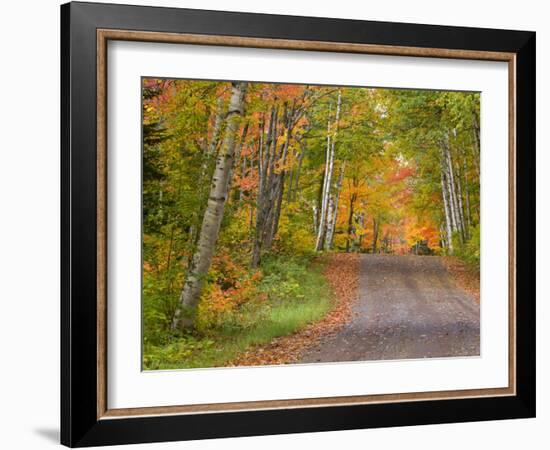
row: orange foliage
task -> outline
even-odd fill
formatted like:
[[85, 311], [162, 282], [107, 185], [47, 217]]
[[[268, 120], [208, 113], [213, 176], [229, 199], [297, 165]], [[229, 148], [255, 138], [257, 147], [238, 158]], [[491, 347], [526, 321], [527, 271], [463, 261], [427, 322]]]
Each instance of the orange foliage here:
[[[439, 246], [439, 235], [438, 228], [434, 221], [427, 217], [419, 218], [417, 212], [413, 208], [412, 202], [414, 194], [413, 181], [417, 174], [416, 167], [393, 158], [378, 157], [371, 160], [368, 167], [360, 169], [368, 176], [347, 178], [344, 182], [340, 198], [337, 226], [344, 231], [336, 239], [336, 244], [343, 247], [348, 238], [350, 206], [353, 198], [354, 221], [349, 238], [355, 241], [356, 246], [360, 238], [360, 245], [363, 250], [369, 250], [373, 248], [374, 234], [374, 220], [378, 220], [377, 250], [383, 245], [386, 251], [399, 254], [409, 253], [412, 246], [419, 241], [425, 241], [430, 248], [434, 249]], [[357, 215], [362, 215], [363, 223], [358, 223]]]
[[205, 290], [200, 307], [200, 314], [205, 322], [211, 323], [215, 322], [217, 317], [224, 313], [234, 310], [244, 303], [253, 298], [258, 301], [263, 301], [266, 297], [258, 294], [256, 286], [262, 275], [260, 270], [250, 273], [247, 267], [239, 264], [226, 252], [222, 252], [214, 257], [211, 269], [209, 275], [212, 281]]

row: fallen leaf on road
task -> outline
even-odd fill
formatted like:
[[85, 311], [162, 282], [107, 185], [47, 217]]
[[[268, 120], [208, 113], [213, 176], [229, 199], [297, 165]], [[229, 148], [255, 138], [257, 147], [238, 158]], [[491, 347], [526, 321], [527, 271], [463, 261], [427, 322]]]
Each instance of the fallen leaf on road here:
[[477, 273], [468, 268], [468, 266], [456, 257], [450, 256], [442, 257], [443, 263], [451, 275], [458, 286], [474, 297], [474, 298], [479, 305], [480, 302], [480, 280], [479, 273]]

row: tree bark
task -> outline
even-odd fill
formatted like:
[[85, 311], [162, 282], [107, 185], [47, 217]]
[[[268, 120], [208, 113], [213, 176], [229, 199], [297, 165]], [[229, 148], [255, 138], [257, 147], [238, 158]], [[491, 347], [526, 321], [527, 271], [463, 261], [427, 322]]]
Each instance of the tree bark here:
[[332, 203], [333, 209], [331, 220], [328, 224], [327, 229], [326, 248], [330, 250], [333, 246], [334, 235], [335, 231], [338, 213], [339, 201], [345, 170], [346, 162], [344, 161], [340, 169], [340, 172], [336, 187], [336, 191], [333, 197]]
[[473, 156], [474, 164], [477, 174], [479, 180], [480, 177], [480, 128], [479, 117], [475, 111], [472, 111], [472, 129], [474, 144], [474, 154]]
[[259, 151], [259, 181], [256, 204], [256, 227], [251, 262], [251, 267], [256, 268], [260, 265], [262, 246], [265, 239], [265, 225], [268, 220], [267, 202], [273, 171], [272, 167], [274, 159], [273, 141], [276, 147], [277, 134], [276, 129], [278, 118], [278, 106], [272, 105], [267, 135], [264, 143], [263, 136], [265, 124], [263, 119], [260, 125], [261, 127], [261, 139]]
[[292, 194], [291, 199], [292, 201], [296, 201], [297, 192], [299, 188], [299, 184], [302, 166], [307, 147], [305, 143], [302, 140], [300, 143], [301, 149], [298, 158], [298, 164], [294, 178], [292, 190]]
[[463, 152], [463, 170], [464, 178], [465, 196], [466, 210], [467, 230], [468, 228], [467, 236], [468, 240], [470, 237], [470, 231], [472, 227], [472, 218], [470, 200], [470, 192], [468, 174], [467, 169], [467, 165], [465, 152]]
[[379, 230], [379, 221], [375, 218], [373, 218], [373, 239], [372, 252], [373, 254], [377, 253], [377, 245]]
[[471, 213], [470, 196], [468, 181], [466, 177], [465, 182], [465, 206], [466, 210], [467, 232], [467, 236], [465, 236], [469, 239], [471, 237], [472, 219]]
[[[365, 214], [363, 213], [359, 213], [358, 215], [357, 221], [361, 226], [363, 230], [365, 227]], [[362, 232], [361, 235], [360, 235], [357, 243], [359, 250], [360, 251], [361, 251], [364, 235]]]
[[225, 109], [224, 100], [222, 96], [217, 99], [216, 112], [210, 143], [209, 142], [207, 157], [215, 154], [217, 146], [219, 142], [220, 133], [221, 131], [225, 113], [226, 113]]
[[334, 195], [330, 195], [328, 200], [327, 213], [326, 225], [325, 240], [325, 249], [329, 249], [331, 234], [335, 220], [335, 200]]
[[[234, 162], [230, 170], [229, 176], [230, 184], [233, 179], [233, 173], [238, 162], [240, 162], [241, 154], [246, 138], [248, 131], [249, 123], [247, 122], [244, 126], [240, 139], [239, 144], [235, 146], [234, 157]], [[241, 192], [240, 186], [239, 188], [235, 188], [233, 198], [235, 200], [239, 200]], [[241, 179], [243, 175], [241, 171]]]
[[315, 234], [317, 234], [318, 230], [318, 209], [317, 205], [314, 204], [312, 208], [313, 212], [313, 225]]
[[456, 226], [456, 231], [458, 231], [462, 242], [464, 240], [464, 234], [463, 215], [461, 207], [461, 200], [457, 192], [457, 182], [454, 171], [453, 161], [448, 140], [447, 140], [444, 146], [447, 160], [451, 198], [451, 203], [452, 205], [454, 218]]
[[346, 244], [346, 253], [350, 253], [350, 244], [352, 239], [352, 235], [354, 231], [353, 223], [354, 211], [354, 206], [356, 199], [357, 196], [355, 192], [350, 196], [349, 209], [348, 224]]
[[468, 232], [465, 219], [464, 212], [463, 202], [462, 181], [462, 175], [460, 171], [457, 171], [456, 176], [457, 188], [458, 204], [460, 219], [462, 227], [462, 239], [464, 243], [467, 238]]
[[474, 133], [474, 137], [476, 145], [476, 149], [478, 154], [480, 153], [480, 129], [479, 118], [476, 112], [472, 112], [472, 122]]
[[325, 177], [323, 197], [320, 220], [319, 221], [319, 229], [316, 242], [316, 250], [321, 251], [325, 245], [326, 233], [327, 210], [328, 206], [331, 188], [333, 170], [334, 166], [334, 159], [336, 138], [338, 130], [341, 105], [341, 91], [339, 89], [335, 119], [335, 129], [334, 134], [331, 138], [330, 118], [328, 122], [327, 137], [327, 158], [325, 168]]
[[252, 267], [256, 268], [260, 264], [262, 253], [269, 251], [278, 230], [279, 220], [281, 212], [285, 181], [285, 166], [291, 142], [293, 130], [296, 120], [296, 104], [294, 100], [291, 107], [285, 102], [281, 123], [282, 127], [281, 136], [285, 136], [284, 142], [279, 146], [277, 142], [279, 133], [278, 126], [278, 107], [274, 107], [276, 113], [272, 117], [270, 128], [271, 132], [268, 141], [272, 141], [272, 145], [267, 145], [267, 154], [264, 163], [265, 169], [262, 178], [261, 188], [258, 192], [256, 235], [252, 258]]
[[[216, 153], [219, 141], [220, 132], [222, 128], [224, 117], [226, 113], [225, 104], [223, 97], [218, 97], [213, 127], [210, 141], [202, 156], [201, 170], [198, 181], [198, 191], [201, 201], [206, 195], [208, 187], [208, 178], [212, 169], [212, 162]], [[197, 211], [193, 212], [188, 240], [192, 249], [195, 245], [198, 237], [197, 230], [204, 213], [204, 207], [200, 206]], [[191, 262], [191, 256], [189, 262]]]
[[286, 138], [281, 151], [278, 155], [281, 166], [273, 181], [274, 186], [273, 189], [274, 196], [271, 201], [270, 207], [272, 210], [271, 219], [271, 223], [268, 224], [267, 239], [265, 246], [267, 250], [271, 249], [272, 243], [278, 230], [280, 216], [284, 191], [285, 178], [286, 172], [284, 168], [286, 163], [294, 126], [296, 108], [296, 104], [294, 101], [292, 106], [289, 111], [285, 105], [286, 129]]
[[322, 249], [321, 242], [324, 236], [324, 232], [327, 204], [328, 202], [327, 189], [329, 178], [329, 173], [331, 149], [331, 109], [329, 105], [329, 112], [327, 122], [327, 140], [325, 156], [325, 166], [321, 194], [321, 205], [318, 224], [315, 248], [317, 252]]
[[201, 228], [197, 247], [187, 274], [186, 280], [179, 299], [179, 307], [176, 311], [173, 322], [173, 328], [179, 328], [190, 329], [194, 327], [197, 308], [204, 284], [205, 278], [209, 270], [216, 245], [223, 216], [225, 204], [229, 191], [231, 181], [229, 178], [234, 160], [235, 144], [235, 137], [243, 115], [244, 99], [248, 83], [240, 82], [232, 83], [232, 93], [226, 119], [226, 129], [221, 149], [216, 161], [216, 165], [212, 179], [211, 188]]
[[455, 198], [454, 193], [454, 184], [453, 180], [451, 176], [451, 170], [450, 161], [448, 157], [448, 143], [444, 141], [441, 145], [442, 169], [444, 172], [444, 177], [446, 184], [446, 191], [448, 198], [448, 204], [450, 213], [451, 233], [450, 237], [452, 238], [452, 233], [459, 230], [458, 218]]
[[441, 161], [441, 191], [443, 200], [445, 216], [445, 220], [447, 239], [446, 237], [447, 247], [450, 254], [453, 254], [452, 235], [452, 220], [451, 216], [450, 207], [447, 197], [447, 193], [445, 175], [443, 168], [443, 161]]
[[[241, 179], [245, 178], [248, 171], [247, 162], [247, 158], [245, 155], [242, 159], [241, 168]], [[242, 187], [242, 182], [240, 187], [239, 185], [238, 196], [237, 200], [238, 199], [240, 202], [243, 198], [244, 194]]]

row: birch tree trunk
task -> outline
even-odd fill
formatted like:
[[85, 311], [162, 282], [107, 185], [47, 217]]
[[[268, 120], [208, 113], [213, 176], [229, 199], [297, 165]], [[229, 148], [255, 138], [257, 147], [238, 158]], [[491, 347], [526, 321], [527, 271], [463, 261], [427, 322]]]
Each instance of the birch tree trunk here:
[[456, 177], [457, 179], [457, 187], [458, 205], [460, 218], [462, 229], [462, 238], [463, 242], [467, 239], [468, 232], [464, 215], [463, 199], [462, 186], [462, 177], [461, 172], [457, 171]]
[[326, 228], [325, 245], [325, 249], [329, 249], [329, 243], [331, 231], [333, 227], [335, 220], [335, 200], [333, 195], [329, 195], [327, 210]]
[[327, 142], [325, 156], [325, 167], [321, 195], [321, 204], [319, 218], [318, 222], [316, 242], [315, 247], [316, 251], [320, 251], [320, 243], [324, 231], [326, 212], [328, 197], [326, 194], [329, 177], [329, 173], [331, 149], [331, 128], [330, 105], [329, 107], [329, 112], [327, 122]]
[[314, 204], [312, 208], [313, 212], [313, 225], [315, 234], [317, 234], [318, 230], [318, 209], [317, 205]]
[[[210, 141], [203, 154], [200, 173], [198, 182], [199, 196], [201, 199], [206, 196], [208, 185], [208, 177], [211, 172], [212, 166], [212, 162], [218, 146], [221, 129], [226, 111], [223, 97], [218, 97], [213, 127]], [[197, 230], [204, 213], [204, 207], [201, 206], [198, 210], [193, 213], [188, 241], [192, 249], [196, 243], [197, 237]]]
[[440, 237], [439, 242], [441, 248], [448, 249], [447, 243], [446, 240], [446, 227], [443, 222], [440, 222], [439, 227], [439, 233]]
[[474, 143], [474, 156], [473, 154], [474, 166], [479, 180], [480, 176], [480, 127], [479, 118], [476, 112], [472, 110], [472, 131]]
[[346, 249], [346, 253], [350, 253], [350, 244], [352, 239], [352, 235], [354, 231], [353, 223], [354, 213], [354, 205], [356, 200], [357, 194], [354, 192], [350, 197], [349, 206], [348, 227], [347, 232]]
[[327, 156], [325, 170], [325, 178], [323, 195], [322, 200], [321, 215], [319, 221], [319, 228], [316, 243], [316, 251], [321, 251], [324, 247], [326, 236], [327, 207], [329, 202], [334, 164], [335, 144], [338, 130], [341, 105], [341, 90], [339, 90], [338, 95], [337, 105], [335, 119], [335, 129], [334, 134], [331, 139], [330, 128], [330, 118], [328, 123], [327, 138]]
[[201, 177], [205, 176], [207, 172], [207, 167], [210, 160], [216, 152], [217, 147], [219, 142], [220, 133], [222, 126], [225, 113], [224, 105], [224, 101], [223, 97], [219, 97], [217, 102], [216, 111], [216, 115], [214, 121], [214, 125], [212, 130], [212, 134], [210, 142], [208, 146], [206, 156], [203, 161], [203, 165], [201, 169]]
[[455, 198], [454, 195], [454, 185], [453, 181], [451, 177], [451, 171], [450, 162], [448, 156], [448, 146], [447, 142], [442, 142], [441, 147], [442, 169], [444, 173], [444, 177], [446, 186], [447, 199], [450, 213], [451, 233], [449, 236], [452, 241], [452, 233], [459, 230], [457, 211]]
[[446, 182], [443, 167], [441, 167], [441, 191], [443, 200], [445, 216], [446, 233], [447, 237], [446, 236], [447, 247], [450, 254], [453, 254], [452, 235], [452, 222], [449, 201], [448, 203], [447, 195]]
[[463, 151], [463, 170], [464, 178], [465, 196], [466, 210], [467, 230], [468, 228], [467, 238], [469, 239], [470, 235], [470, 231], [472, 226], [472, 220], [470, 200], [470, 194], [468, 174], [467, 170], [466, 153], [467, 152]]
[[449, 208], [450, 216], [451, 232], [454, 233], [457, 229], [457, 223], [454, 206], [454, 203], [452, 195], [452, 188], [448, 171], [448, 167], [445, 167], [445, 174], [444, 176], [446, 184], [446, 191], [448, 204]]
[[464, 236], [463, 215], [460, 207], [461, 201], [458, 197], [452, 157], [448, 141], [445, 141], [444, 148], [446, 156], [447, 166], [449, 178], [448, 177], [449, 188], [451, 199], [451, 203], [456, 229], [459, 233], [462, 241]]
[[327, 225], [328, 211], [331, 194], [330, 196], [331, 191], [332, 177], [334, 166], [334, 139], [332, 139], [332, 143], [330, 147], [326, 164], [327, 168], [323, 195], [322, 200], [321, 216], [320, 217], [318, 234], [316, 244], [316, 251], [322, 251], [326, 237]]
[[212, 179], [211, 189], [203, 219], [197, 247], [187, 274], [186, 280], [179, 299], [179, 307], [174, 315], [173, 328], [194, 328], [197, 308], [206, 276], [209, 270], [216, 245], [223, 216], [225, 204], [230, 188], [230, 175], [234, 161], [235, 143], [235, 137], [243, 114], [244, 100], [247, 84], [242, 82], [232, 83], [232, 93], [226, 118], [226, 129], [221, 149], [216, 161], [216, 165]]
[[340, 169], [340, 172], [336, 187], [336, 191], [333, 197], [332, 205], [333, 209], [331, 220], [328, 222], [327, 227], [326, 248], [330, 250], [333, 246], [333, 242], [338, 212], [340, 194], [342, 186], [345, 170], [346, 162], [344, 161]]

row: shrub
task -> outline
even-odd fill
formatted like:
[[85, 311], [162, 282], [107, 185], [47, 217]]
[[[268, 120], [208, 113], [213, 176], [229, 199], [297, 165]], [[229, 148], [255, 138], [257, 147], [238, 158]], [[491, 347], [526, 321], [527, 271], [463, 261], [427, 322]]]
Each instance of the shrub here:
[[[143, 366], [147, 370], [205, 367], [220, 367], [234, 359], [238, 354], [255, 346], [269, 343], [274, 338], [289, 334], [324, 316], [332, 308], [331, 292], [327, 281], [321, 273], [321, 265], [307, 257], [278, 257], [272, 256], [264, 259], [261, 272], [250, 274], [248, 269], [229, 260], [217, 259], [207, 281], [207, 288], [201, 301], [199, 311], [200, 332], [192, 335], [169, 333], [163, 342], [156, 343], [146, 339], [143, 348]], [[155, 323], [160, 323], [164, 320], [162, 315]], [[236, 288], [238, 292], [230, 290]]]
[[456, 246], [457, 250], [456, 255], [468, 265], [471, 269], [479, 271], [480, 265], [480, 226], [478, 225], [471, 229], [471, 237], [464, 244]]
[[171, 323], [177, 303], [177, 296], [168, 293], [163, 280], [159, 281], [150, 275], [144, 274], [143, 283], [142, 317], [143, 323], [143, 334], [144, 344], [149, 343], [153, 345], [159, 345], [168, 342], [171, 336]]
[[251, 272], [247, 267], [233, 260], [229, 254], [222, 253], [215, 257], [208, 278], [199, 306], [196, 327], [200, 331], [204, 333], [211, 329], [228, 326], [240, 327], [244, 325], [241, 321], [240, 311], [244, 305], [258, 299], [257, 283], [262, 275], [260, 271]]

